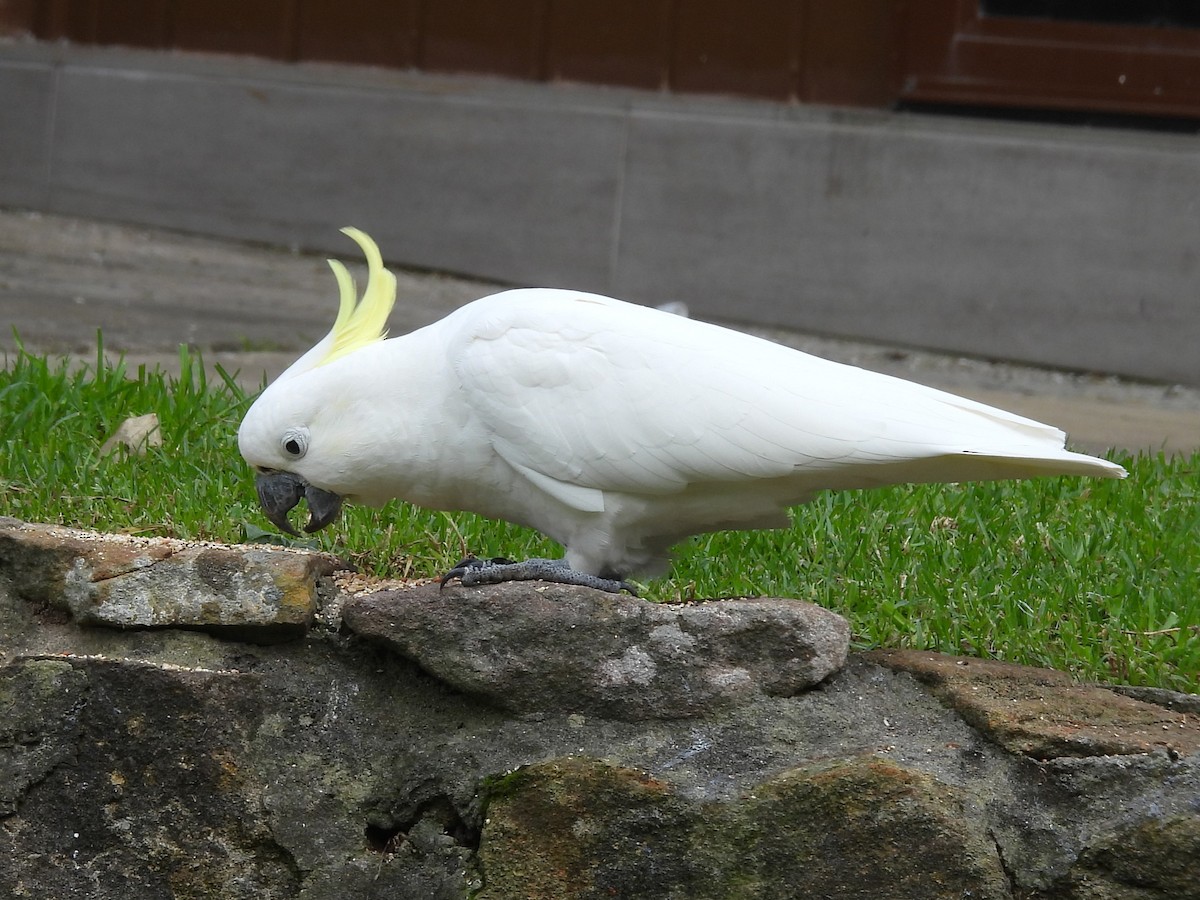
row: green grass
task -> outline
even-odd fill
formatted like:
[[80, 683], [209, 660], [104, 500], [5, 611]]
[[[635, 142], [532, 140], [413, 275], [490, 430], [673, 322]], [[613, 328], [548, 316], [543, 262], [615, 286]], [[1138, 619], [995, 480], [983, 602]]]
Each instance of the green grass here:
[[[1117, 458], [1132, 471], [1128, 481], [1061, 479], [969, 485], [906, 486], [874, 491], [826, 494], [795, 512], [793, 526], [785, 531], [724, 533], [697, 537], [681, 546], [671, 575], [645, 586], [651, 599], [772, 594], [809, 599], [849, 617], [858, 646], [902, 646], [970, 654], [1062, 669], [1083, 678], [1200, 691], [1200, 455], [1187, 458]], [[179, 378], [100, 362], [79, 370], [18, 350], [0, 374], [0, 515], [102, 530], [227, 541], [274, 538], [255, 501], [252, 479], [236, 448], [236, 427], [250, 399], [225, 372], [208, 382], [199, 359], [182, 351]], [[349, 558], [370, 574], [420, 578], [441, 573], [468, 551], [484, 555], [558, 555], [559, 547], [527, 530], [465, 514], [426, 512], [396, 502], [381, 510], [354, 508], [309, 544]], [[157, 412], [164, 442], [141, 457], [120, 452], [102, 457], [99, 447], [128, 416]]]

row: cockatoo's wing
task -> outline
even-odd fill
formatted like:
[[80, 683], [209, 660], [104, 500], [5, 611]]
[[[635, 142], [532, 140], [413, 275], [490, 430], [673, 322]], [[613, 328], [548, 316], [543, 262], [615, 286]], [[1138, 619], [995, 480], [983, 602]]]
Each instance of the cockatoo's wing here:
[[780, 480], [781, 499], [793, 504], [824, 488], [864, 487], [903, 481], [953, 481], [1065, 473], [1119, 476], [1120, 466], [1064, 450], [1064, 433], [1048, 426], [916, 384], [823, 360], [753, 337], [603, 297], [557, 290], [518, 290], [488, 297], [462, 310], [451, 358], [469, 403], [491, 431], [495, 450], [512, 466], [544, 490], [576, 509], [599, 511], [604, 491], [641, 495], [671, 494], [696, 484]]

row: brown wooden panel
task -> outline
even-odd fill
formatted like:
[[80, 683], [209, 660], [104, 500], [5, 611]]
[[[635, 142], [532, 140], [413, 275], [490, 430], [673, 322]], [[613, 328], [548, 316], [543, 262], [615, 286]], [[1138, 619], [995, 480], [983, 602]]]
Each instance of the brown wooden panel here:
[[888, 106], [896, 100], [898, 17], [895, 3], [890, 0], [841, 0], [837, 4], [824, 0], [807, 0], [802, 30], [800, 99], [808, 102], [851, 105]]
[[763, 0], [750, 4], [737, 0], [678, 0], [670, 87], [682, 91], [731, 93], [785, 100], [798, 95], [799, 35], [803, 6], [799, 0]]
[[1190, 117], [1200, 117], [1200, 52], [1189, 54], [1170, 53], [1159, 49], [1135, 54], [1125, 47], [1053, 46], [1041, 44], [1015, 44], [994, 39], [968, 37], [958, 41], [954, 52], [959, 71], [949, 77], [928, 79], [909, 92], [912, 97], [958, 103], [970, 103]]
[[36, 33], [38, 37], [51, 40], [66, 39], [80, 43], [94, 43], [149, 47], [167, 46], [169, 39], [169, 8], [172, 0], [39, 0], [31, 0], [30, 5], [35, 6]]
[[899, 10], [902, 20], [902, 44], [903, 62], [906, 68], [914, 70], [936, 68], [944, 64], [946, 52], [958, 30], [973, 17], [974, 0], [908, 0], [899, 4]]
[[977, 0], [931, 0], [927, 3], [907, 3], [900, 94], [910, 101], [1193, 117], [1200, 117], [1200, 29], [1130, 26], [980, 15]]
[[552, 3], [549, 27], [547, 75], [552, 78], [656, 89], [666, 87], [670, 58], [671, 0], [608, 0], [602, 3], [580, 3], [573, 0], [556, 0]]
[[425, 0], [422, 18], [418, 63], [421, 68], [438, 71], [477, 72], [527, 79], [544, 78], [544, 57], [549, 4], [546, 0]]
[[186, 49], [238, 54], [247, 54], [279, 59], [294, 58], [295, 0], [175, 0], [172, 38], [175, 46]]
[[407, 68], [416, 65], [417, 29], [419, 13], [419, 0], [392, 0], [384, 3], [364, 4], [349, 4], [342, 0], [300, 0], [297, 51], [299, 58], [367, 65]]
[[0, 35], [7, 35], [30, 34], [34, 33], [36, 16], [35, 0], [0, 0]]
[[168, 0], [98, 0], [93, 39], [96, 43], [146, 47], [161, 47], [167, 45], [169, 33], [168, 24]]
[[42, 0], [37, 11], [36, 20], [36, 33], [39, 38], [50, 40], [65, 39], [82, 43], [92, 43], [95, 39], [96, 21], [98, 9], [98, 0]]
[[[755, 0], [608, 0], [604, 4], [571, 0], [387, 0], [353, 3], [331, 0], [0, 0], [11, 21], [32, 19], [35, 33], [44, 39], [251, 54], [280, 59], [310, 59], [445, 71], [478, 72], [525, 79], [557, 78], [657, 89], [738, 94], [784, 100], [883, 105], [893, 101], [895, 85], [893, 12], [902, 0]], [[976, 0], [925, 0], [910, 6], [906, 44], [925, 63], [945, 49], [955, 33], [922, 30], [933, 20], [945, 24], [947, 8], [957, 16]], [[941, 19], [927, 14], [942, 9]]]

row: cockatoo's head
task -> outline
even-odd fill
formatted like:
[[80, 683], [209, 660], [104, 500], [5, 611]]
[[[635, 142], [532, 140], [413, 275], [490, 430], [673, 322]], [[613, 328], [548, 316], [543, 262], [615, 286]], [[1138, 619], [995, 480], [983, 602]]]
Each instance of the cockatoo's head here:
[[346, 431], [337, 427], [351, 401], [338, 389], [339, 379], [320, 378], [314, 370], [386, 338], [385, 323], [395, 301], [396, 279], [384, 266], [376, 244], [365, 234], [349, 227], [342, 230], [362, 247], [368, 261], [368, 282], [360, 303], [352, 276], [339, 261], [329, 260], [340, 290], [340, 309], [331, 331], [264, 390], [243, 418], [238, 434], [239, 451], [255, 471], [258, 500], [269, 520], [286, 533], [297, 534], [287, 515], [303, 498], [308, 502], [309, 518], [304, 530], [313, 533], [336, 520], [343, 500], [338, 473], [346, 471], [344, 442], [337, 437]]

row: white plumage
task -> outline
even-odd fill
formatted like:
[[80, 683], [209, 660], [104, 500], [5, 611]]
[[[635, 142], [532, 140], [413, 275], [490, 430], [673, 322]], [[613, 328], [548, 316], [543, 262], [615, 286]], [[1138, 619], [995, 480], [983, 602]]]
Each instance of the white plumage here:
[[[661, 571], [671, 546], [688, 535], [715, 530], [785, 526], [786, 510], [824, 489], [863, 488], [895, 483], [1008, 479], [1061, 474], [1124, 477], [1120, 465], [1064, 449], [1065, 434], [1052, 427], [918, 384], [829, 361], [723, 328], [600, 296], [566, 290], [522, 289], [488, 296], [413, 334], [367, 342], [326, 362], [320, 344], [263, 393], [247, 414], [238, 435], [242, 454], [265, 477], [288, 472], [295, 483], [371, 505], [396, 497], [436, 509], [465, 509], [531, 526], [564, 545], [566, 560], [575, 570], [612, 577]], [[375, 265], [364, 306], [388, 274]]]

